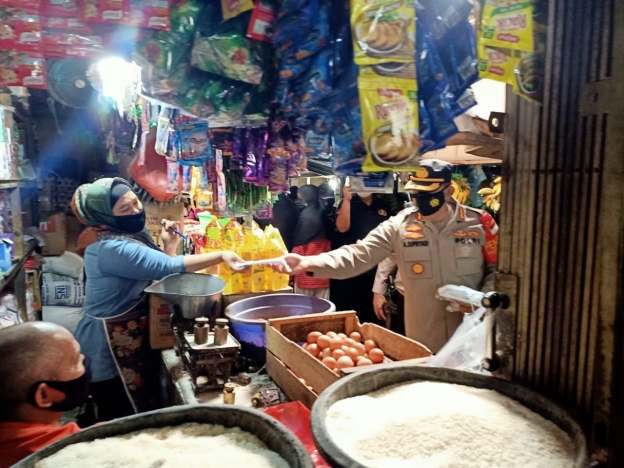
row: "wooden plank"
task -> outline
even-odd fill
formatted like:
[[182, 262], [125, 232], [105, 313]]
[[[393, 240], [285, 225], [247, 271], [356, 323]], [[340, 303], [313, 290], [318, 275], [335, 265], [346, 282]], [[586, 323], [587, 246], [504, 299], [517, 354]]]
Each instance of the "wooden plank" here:
[[[426, 365], [431, 358], [430, 356], [421, 358], [409, 359], [402, 361], [389, 362], [380, 364], [376, 364], [364, 367], [367, 371], [374, 369], [389, 368], [419, 365]], [[350, 375], [363, 369], [355, 367], [353, 368], [348, 368], [340, 370], [341, 376]]]
[[446, 141], [447, 146], [463, 145], [470, 146], [503, 146], [503, 140], [496, 138], [475, 133], [469, 132], [460, 132], [455, 135]]
[[364, 338], [373, 340], [383, 350], [385, 354], [396, 360], [402, 360], [429, 357], [432, 355], [431, 351], [423, 345], [415, 341], [407, 339], [401, 335], [395, 333], [385, 328], [369, 323], [365, 323], [355, 329], [360, 332]]
[[266, 364], [269, 375], [287, 397], [292, 401], [301, 401], [307, 408], [311, 410], [313, 405], [317, 398], [317, 395], [305, 386], [283, 363], [272, 354], [267, 352]]
[[267, 355], [272, 354], [280, 360], [300, 377], [310, 383], [316, 391], [320, 393], [340, 378], [319, 360], [315, 358], [307, 352], [300, 346], [284, 336], [272, 326], [267, 326], [266, 334], [267, 342]]

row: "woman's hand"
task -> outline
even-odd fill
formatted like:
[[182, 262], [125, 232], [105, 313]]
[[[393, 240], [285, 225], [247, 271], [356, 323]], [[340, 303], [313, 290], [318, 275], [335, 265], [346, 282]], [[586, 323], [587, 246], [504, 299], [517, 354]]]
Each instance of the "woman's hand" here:
[[181, 223], [164, 219], [161, 222], [162, 227], [161, 232], [161, 237], [163, 244], [165, 253], [171, 256], [175, 256], [177, 252], [180, 243], [182, 239], [182, 237], [174, 233], [173, 229], [180, 231], [180, 224]]
[[304, 273], [312, 268], [311, 262], [307, 258], [297, 254], [287, 254], [280, 258], [285, 261], [285, 265], [281, 263], [272, 264], [271, 266], [276, 272], [288, 274], [295, 276]]
[[235, 252], [229, 251], [224, 251], [221, 258], [223, 263], [226, 263], [230, 270], [238, 272], [238, 271], [242, 271], [246, 269], [241, 266], [244, 262], [244, 260], [238, 256]]

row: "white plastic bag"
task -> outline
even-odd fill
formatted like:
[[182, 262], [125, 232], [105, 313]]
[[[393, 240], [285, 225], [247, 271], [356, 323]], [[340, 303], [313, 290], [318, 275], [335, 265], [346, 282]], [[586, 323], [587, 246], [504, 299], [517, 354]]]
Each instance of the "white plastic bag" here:
[[465, 315], [462, 323], [451, 338], [437, 354], [428, 361], [427, 365], [434, 367], [442, 367], [460, 370], [477, 372], [490, 374], [482, 368], [481, 363], [486, 356], [486, 342], [489, 330], [495, 323], [497, 313], [485, 317], [485, 308], [481, 307], [473, 313]]
[[65, 252], [60, 257], [46, 257], [42, 267], [43, 273], [54, 273], [60, 275], [78, 279], [82, 279], [83, 275], [83, 260], [79, 255], [69, 252]]

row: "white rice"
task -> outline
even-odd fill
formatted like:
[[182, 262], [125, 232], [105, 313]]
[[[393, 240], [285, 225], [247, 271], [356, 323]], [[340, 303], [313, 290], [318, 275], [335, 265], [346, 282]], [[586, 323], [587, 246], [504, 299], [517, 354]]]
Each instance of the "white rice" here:
[[138, 431], [121, 436], [80, 443], [68, 446], [51, 456], [37, 463], [36, 468], [187, 468], [195, 467], [208, 468], [221, 468], [229, 466], [247, 468], [288, 468], [288, 463], [276, 453], [268, 449], [264, 443], [254, 435], [237, 428], [228, 428], [218, 425], [189, 423], [183, 425]]
[[338, 401], [328, 410], [326, 424], [329, 434], [337, 445], [349, 455], [367, 467], [376, 468], [570, 468], [574, 466], [574, 450], [569, 436], [557, 426], [517, 402], [494, 391], [434, 382], [412, 382], [365, 395]]

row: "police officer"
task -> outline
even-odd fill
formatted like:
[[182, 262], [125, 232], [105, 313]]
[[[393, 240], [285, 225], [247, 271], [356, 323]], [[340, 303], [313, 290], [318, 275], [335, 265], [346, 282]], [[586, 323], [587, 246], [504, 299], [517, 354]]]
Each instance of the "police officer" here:
[[291, 254], [283, 257], [295, 274], [305, 271], [315, 276], [342, 279], [359, 275], [393, 254], [404, 284], [405, 298], [405, 327], [407, 336], [428, 346], [434, 353], [439, 351], [452, 335], [462, 320], [462, 314], [448, 312], [445, 303], [436, 299], [435, 294], [438, 288], [446, 284], [462, 285], [478, 290], [489, 291], [493, 290], [493, 279], [497, 258], [498, 229], [493, 219], [488, 213], [461, 205], [452, 197], [454, 189], [451, 184], [452, 166], [444, 161], [430, 159], [422, 162], [421, 167], [404, 187], [416, 201], [417, 207], [408, 208], [379, 226], [360, 242], [321, 255], [305, 258]]

